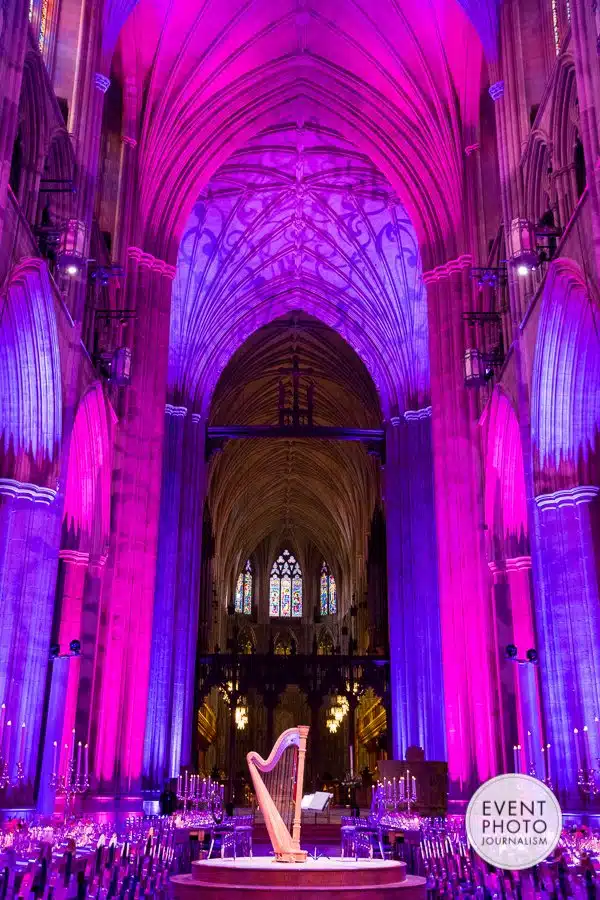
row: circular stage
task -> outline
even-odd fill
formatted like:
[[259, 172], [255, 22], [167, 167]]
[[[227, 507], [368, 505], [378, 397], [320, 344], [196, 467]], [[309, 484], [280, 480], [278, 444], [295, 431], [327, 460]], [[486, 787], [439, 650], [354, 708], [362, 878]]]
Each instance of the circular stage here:
[[358, 900], [365, 897], [410, 900], [426, 900], [425, 879], [406, 874], [406, 865], [400, 862], [377, 860], [358, 860], [339, 858], [322, 858], [315, 860], [309, 857], [305, 863], [275, 863], [271, 857], [253, 857], [253, 858], [201, 860], [192, 864], [192, 875], [173, 876], [174, 900], [232, 900], [268, 898], [274, 894], [283, 897], [290, 897], [292, 892], [301, 896], [302, 900], [314, 900], [327, 895], [335, 900]]

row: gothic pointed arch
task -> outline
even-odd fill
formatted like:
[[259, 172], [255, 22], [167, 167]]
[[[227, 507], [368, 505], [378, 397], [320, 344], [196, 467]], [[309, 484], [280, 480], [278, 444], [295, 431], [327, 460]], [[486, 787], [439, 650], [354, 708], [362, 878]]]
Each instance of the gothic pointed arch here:
[[13, 269], [0, 301], [0, 477], [55, 488], [58, 473], [62, 428], [62, 392], [58, 332], [54, 304], [53, 290], [45, 264], [38, 258], [24, 260]]
[[561, 258], [551, 264], [544, 288], [534, 361], [532, 387], [532, 433], [535, 494], [548, 493], [582, 484], [600, 484], [600, 309], [594, 289], [578, 265], [572, 260]]

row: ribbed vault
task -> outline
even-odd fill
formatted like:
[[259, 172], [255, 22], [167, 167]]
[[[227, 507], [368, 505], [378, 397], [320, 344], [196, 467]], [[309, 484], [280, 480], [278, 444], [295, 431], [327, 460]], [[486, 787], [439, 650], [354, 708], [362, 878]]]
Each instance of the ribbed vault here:
[[495, 2], [475, 3], [470, 0], [427, 0], [423, 5], [401, 0], [382, 0], [376, 4], [355, 0], [340, 7], [336, 0], [299, 0], [189, 3], [185, 0], [141, 0], [137, 3], [113, 0], [111, 27], [107, 27], [107, 55], [126, 12], [131, 11], [122, 29], [113, 69], [117, 78], [138, 85], [126, 101], [140, 117], [138, 215], [140, 244], [156, 255], [173, 262], [192, 203], [221, 165], [258, 133], [287, 119], [316, 119], [349, 140], [385, 174], [410, 215], [431, 265], [453, 257], [462, 248], [464, 213], [461, 206], [465, 147], [474, 142], [481, 86], [482, 40], [488, 48], [495, 40]]
[[[314, 544], [328, 560], [334, 561], [348, 575], [353, 571], [357, 555], [363, 555], [378, 487], [377, 465], [362, 445], [314, 440], [257, 440], [230, 442], [211, 465], [209, 500], [216, 537], [215, 552], [219, 574], [228, 581], [241, 563], [267, 536], [275, 543]], [[330, 328], [298, 311], [257, 331], [233, 356], [216, 387], [209, 424], [277, 424], [280, 369], [289, 369], [295, 352], [302, 370], [311, 372], [303, 381], [315, 384], [315, 425], [339, 425], [372, 428], [382, 424], [378, 398], [368, 371], [350, 347]]]
[[314, 122], [288, 124], [264, 132], [232, 156], [211, 181], [194, 208], [182, 240], [172, 298], [169, 381], [172, 398], [193, 398], [197, 407], [207, 408], [216, 382], [231, 354], [256, 328], [297, 307], [321, 320], [341, 334], [365, 363], [379, 391], [385, 415], [429, 402], [429, 373], [426, 298], [415, 230], [388, 182], [369, 160], [336, 134]]

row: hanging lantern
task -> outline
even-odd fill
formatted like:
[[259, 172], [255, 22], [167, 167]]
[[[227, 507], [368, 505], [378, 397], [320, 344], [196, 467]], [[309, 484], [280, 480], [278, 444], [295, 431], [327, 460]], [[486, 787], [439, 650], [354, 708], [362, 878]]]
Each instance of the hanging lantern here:
[[465, 351], [464, 360], [464, 372], [465, 386], [470, 387], [479, 387], [486, 383], [486, 366], [482, 352], [476, 348], [470, 348]]
[[528, 219], [515, 218], [511, 222], [507, 248], [509, 261], [517, 269], [517, 273], [523, 276], [534, 270], [539, 264], [535, 226]]
[[244, 730], [248, 724], [248, 711], [246, 705], [237, 705], [235, 712], [235, 718], [236, 726], [238, 730]]
[[57, 263], [60, 269], [72, 277], [77, 276], [84, 268], [86, 261], [86, 229], [84, 223], [76, 219], [68, 219], [61, 233], [57, 250]]
[[114, 351], [111, 364], [110, 375], [110, 382], [121, 386], [129, 384], [131, 377], [131, 361], [132, 355], [131, 350], [127, 347], [120, 347]]

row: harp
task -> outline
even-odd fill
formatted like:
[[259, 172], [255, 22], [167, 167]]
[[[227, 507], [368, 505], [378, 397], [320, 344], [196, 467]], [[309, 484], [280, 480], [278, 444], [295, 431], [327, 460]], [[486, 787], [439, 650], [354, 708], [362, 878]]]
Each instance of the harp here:
[[280, 735], [267, 759], [263, 759], [257, 752], [247, 753], [247, 761], [255, 792], [275, 854], [276, 862], [306, 862], [307, 852], [300, 849], [301, 805], [308, 726], [299, 726], [285, 731]]

